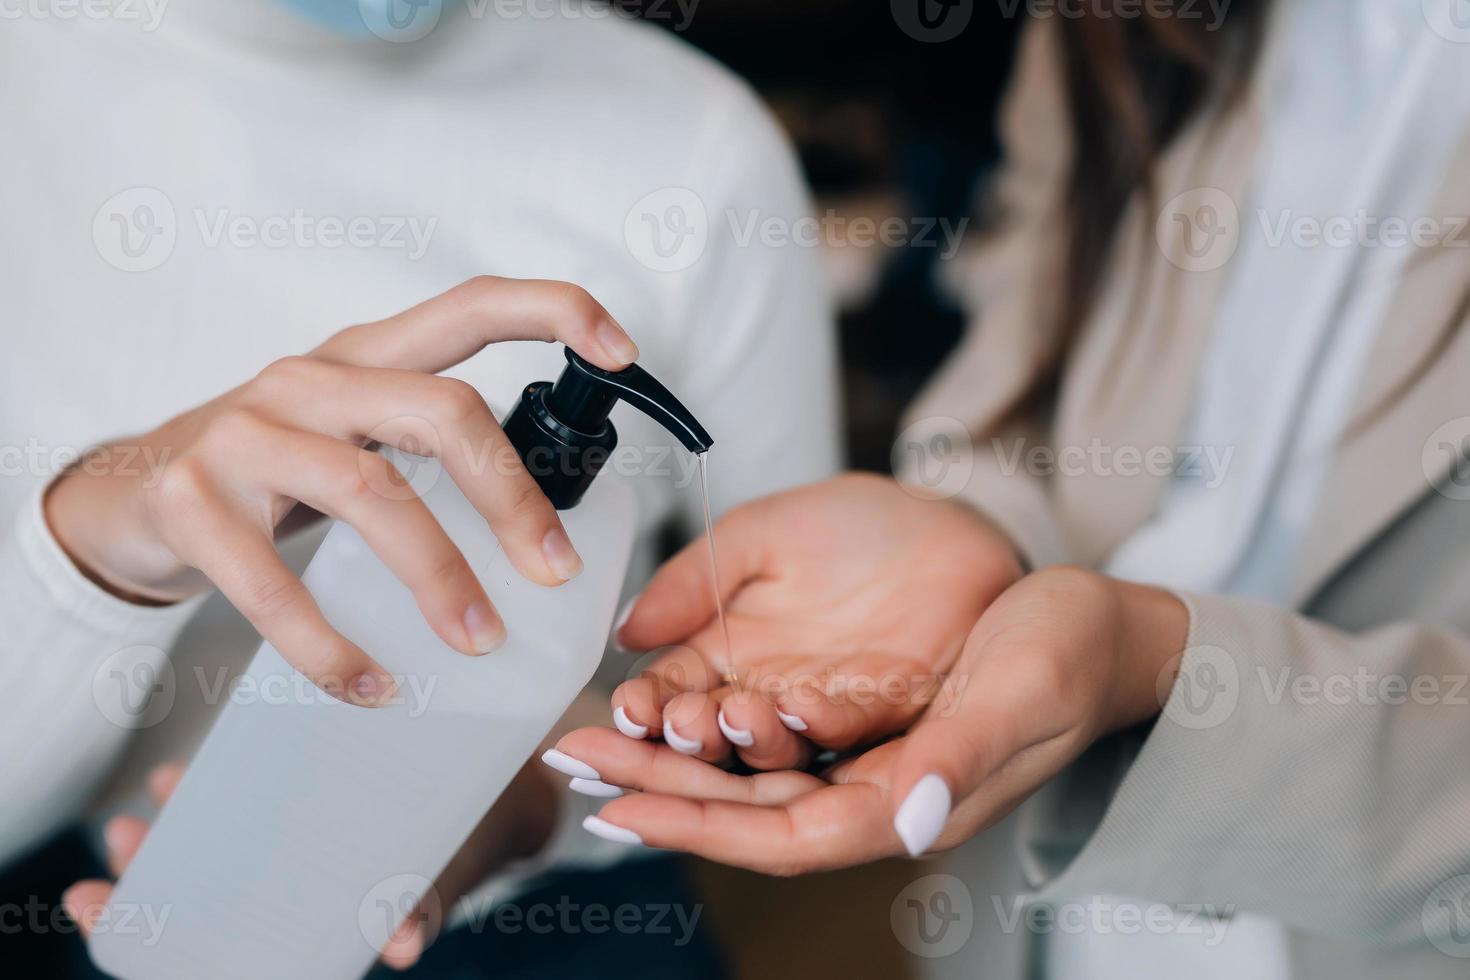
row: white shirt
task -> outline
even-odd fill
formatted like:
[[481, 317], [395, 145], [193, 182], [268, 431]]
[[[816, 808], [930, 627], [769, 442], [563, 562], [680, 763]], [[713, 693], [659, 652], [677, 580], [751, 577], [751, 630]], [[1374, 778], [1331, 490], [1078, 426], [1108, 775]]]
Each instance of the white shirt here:
[[[1152, 520], [1119, 548], [1107, 570], [1117, 576], [1186, 590], [1232, 594], [1288, 604], [1296, 554], [1325, 485], [1333, 449], [1352, 408], [1356, 384], [1413, 246], [1398, 242], [1383, 219], [1433, 218], [1430, 209], [1470, 115], [1470, 51], [1431, 31], [1419, 0], [1283, 0], [1276, 9], [1257, 77], [1268, 115], [1247, 208], [1240, 208], [1241, 236], [1196, 387], [1192, 416], [1181, 445], [1212, 447], [1229, 462], [1223, 474], [1196, 472], [1173, 480]], [[1283, 928], [1247, 914], [1235, 916], [1221, 934], [1206, 930], [1057, 934], [1048, 945], [1049, 976], [1062, 980], [1106, 977], [1283, 980], [1291, 975]]]
[[[0, 742], [0, 864], [77, 815], [110, 777], [129, 785], [155, 760], [187, 758], [216, 711], [194, 678], [240, 671], [259, 640], [222, 598], [161, 610], [129, 606], [87, 583], [61, 554], [40, 516], [39, 491], [72, 450], [151, 428], [245, 380], [274, 358], [306, 351], [340, 327], [397, 312], [478, 273], [573, 280], [588, 287], [636, 338], [646, 366], [681, 396], [713, 435], [712, 490], [716, 512], [756, 495], [827, 476], [838, 467], [832, 317], [814, 250], [731, 239], [725, 213], [795, 218], [810, 211], [790, 149], [753, 96], [716, 65], [657, 30], [615, 19], [488, 3], [480, 19], [451, 4], [429, 38], [403, 44], [330, 35], [268, 0], [171, 0], [156, 31], [130, 20], [21, 16], [0, 30], [0, 319], [5, 335], [0, 377]], [[635, 482], [645, 532], [681, 514], [697, 529], [700, 505], [691, 462], [654, 424], [622, 406], [614, 414], [623, 445], [644, 454]], [[109, 719], [109, 656], [136, 644], [170, 650], [179, 684], [174, 709], [136, 737]], [[473, 382], [502, 411], [529, 381], [557, 376], [561, 351], [539, 343], [488, 348], [452, 373]], [[644, 215], [668, 233], [679, 221], [707, 223], [703, 252], [651, 247]], [[319, 539], [320, 530], [289, 549], [298, 566]], [[646, 546], [629, 587], [651, 564]]]

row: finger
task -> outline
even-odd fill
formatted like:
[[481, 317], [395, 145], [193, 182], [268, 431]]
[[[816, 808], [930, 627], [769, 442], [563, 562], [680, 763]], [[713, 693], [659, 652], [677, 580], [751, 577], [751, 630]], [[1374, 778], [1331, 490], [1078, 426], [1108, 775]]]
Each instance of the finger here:
[[892, 771], [893, 824], [910, 855], [917, 856], [932, 848], [950, 821], [956, 803], [970, 797], [985, 781], [1011, 763], [1022, 751], [1065, 733], [1068, 726], [1048, 707], [1054, 705], [1057, 685], [1044, 656], [986, 658], [987, 624], [982, 618], [950, 676], [958, 680], [953, 701], [936, 703], [907, 735]]
[[165, 763], [154, 768], [147, 777], [149, 795], [156, 807], [162, 808], [173, 794], [182, 778], [185, 770], [182, 765], [174, 763]]
[[630, 740], [607, 728], [580, 729], [563, 737], [543, 760], [559, 771], [583, 782], [575, 788], [592, 796], [602, 793], [594, 782], [606, 787], [770, 806], [784, 803], [824, 785], [824, 781], [810, 774], [788, 771], [739, 776], [658, 743]]
[[[297, 428], [332, 435], [348, 443], [378, 442], [415, 455], [439, 458], [449, 476], [489, 524], [519, 573], [541, 585], [556, 585], [575, 577], [583, 566], [554, 507], [545, 496], [478, 391], [463, 381], [406, 370], [347, 366], [311, 357], [293, 357], [274, 362], [248, 387], [247, 400], [254, 409], [280, 419]], [[394, 474], [394, 483], [407, 485]]]
[[63, 907], [68, 915], [78, 926], [84, 938], [90, 936], [97, 919], [105, 910], [114, 886], [109, 882], [98, 880], [82, 880], [73, 885], [63, 893], [62, 900]]
[[719, 763], [731, 758], [732, 747], [717, 722], [721, 699], [730, 692], [729, 688], [721, 687], [708, 692], [699, 691], [677, 694], [669, 700], [663, 711], [663, 737], [666, 744], [677, 752], [712, 763]]
[[251, 436], [239, 440], [239, 452], [226, 464], [242, 479], [276, 494], [299, 500], [313, 508], [353, 526], [390, 571], [412, 593], [425, 620], [448, 646], [468, 655], [486, 654], [505, 641], [505, 625], [464, 557], [419, 496], [386, 458], [347, 442], [313, 432], [291, 429], [262, 420], [252, 424]]
[[672, 698], [682, 693], [709, 691], [721, 685], [724, 678], [696, 651], [688, 647], [675, 647], [657, 659], [636, 677], [624, 682], [613, 692], [612, 699], [615, 723], [624, 734], [634, 738], [663, 737], [665, 707]]
[[823, 786], [779, 806], [769, 807], [716, 800], [699, 800], [666, 795], [636, 794], [614, 800], [583, 824], [593, 833], [630, 842], [629, 834], [645, 845], [688, 852], [716, 861], [775, 875], [789, 875], [838, 868], [876, 860], [896, 853], [900, 846], [891, 824], [884, 794], [875, 786], [863, 783]]
[[399, 971], [407, 970], [417, 964], [427, 946], [428, 938], [427, 928], [421, 917], [416, 912], [405, 919], [390, 937], [380, 952], [381, 961], [391, 969]]
[[147, 821], [129, 814], [125, 814], [109, 819], [104, 827], [103, 835], [106, 848], [108, 865], [113, 877], [120, 877], [135, 856], [149, 829]]
[[313, 352], [323, 358], [365, 366], [396, 367], [433, 374], [458, 364], [491, 343], [510, 340], [560, 341], [597, 366], [610, 370], [622, 370], [639, 356], [636, 345], [612, 315], [583, 288], [567, 282], [479, 276], [408, 310], [384, 320], [347, 328], [332, 337]]
[[[647, 650], [685, 641], [714, 619], [716, 611], [708, 542], [692, 541], [661, 567], [627, 612], [626, 618], [614, 639], [628, 650]], [[760, 501], [734, 509], [717, 523], [713, 530], [719, 572], [720, 600], [728, 605], [732, 597], [762, 570], [767, 556], [763, 531]]]
[[206, 503], [192, 512], [192, 535], [175, 550], [182, 559], [203, 572], [285, 660], [332, 697], [361, 706], [381, 706], [392, 702], [397, 684], [384, 668], [330, 626], [308, 590], [283, 562], [271, 541], [262, 532], [222, 508]]
[[865, 653], [840, 660], [816, 673], [805, 670], [785, 672], [785, 685], [774, 693], [775, 708], [783, 718], [783, 724], [822, 748], [841, 751], [872, 743], [907, 729], [941, 691], [948, 679], [908, 660], [881, 653]]
[[742, 761], [754, 768], [762, 770], [779, 770], [800, 768], [806, 765], [812, 754], [811, 744], [797, 734], [780, 719], [776, 706], [756, 692], [741, 690], [731, 693], [721, 701], [717, 723], [727, 741], [733, 744]]

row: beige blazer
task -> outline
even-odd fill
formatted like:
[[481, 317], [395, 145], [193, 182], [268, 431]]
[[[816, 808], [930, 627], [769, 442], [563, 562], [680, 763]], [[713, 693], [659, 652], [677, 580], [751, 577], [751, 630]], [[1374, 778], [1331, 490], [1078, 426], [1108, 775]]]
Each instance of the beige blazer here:
[[[1294, 978], [1470, 977], [1470, 811], [1470, 462], [1470, 283], [1470, 233], [1444, 223], [1453, 240], [1417, 250], [1404, 270], [1298, 563], [1289, 608], [1214, 596], [1185, 596], [1193, 612], [1189, 648], [1163, 714], [1149, 730], [1106, 740], [958, 859], [973, 898], [975, 933], [968, 953], [948, 960], [957, 976], [1018, 977], [1038, 967], [1038, 933], [996, 914], [1018, 892], [1065, 901], [1098, 894], [1264, 915], [1288, 927]], [[1003, 117], [1009, 160], [1000, 186], [1005, 218], [973, 277], [978, 316], [962, 346], [913, 409], [910, 421], [958, 418], [972, 438], [963, 495], [1006, 527], [1033, 566], [1062, 561], [1096, 566], [1150, 516], [1168, 476], [1113, 467], [1050, 476], [1007, 465], [1013, 446], [1150, 448], [1177, 446], [1228, 261], [1214, 268], [1183, 251], [1184, 243], [1156, 233], [1158, 210], [1137, 199], [1122, 220], [1100, 304], [1066, 356], [1058, 388], [1038, 390], [1057, 342], [1050, 328], [1061, 278], [1062, 192], [1069, 157], [1059, 55], [1048, 21], [1029, 28]], [[1154, 201], [1208, 188], [1245, 208], [1263, 108], [1249, 98], [1205, 114], [1178, 139], [1163, 162]], [[1470, 216], [1470, 139], [1465, 139], [1432, 214]]]

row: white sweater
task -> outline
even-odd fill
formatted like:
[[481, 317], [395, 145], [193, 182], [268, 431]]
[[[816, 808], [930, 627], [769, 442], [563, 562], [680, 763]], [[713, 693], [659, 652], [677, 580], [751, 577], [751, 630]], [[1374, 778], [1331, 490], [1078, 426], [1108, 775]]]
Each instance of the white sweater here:
[[[259, 640], [219, 596], [167, 609], [140, 609], [101, 592], [75, 571], [42, 521], [38, 493], [74, 450], [146, 429], [245, 380], [274, 358], [307, 350], [341, 326], [393, 313], [478, 273], [573, 280], [588, 287], [635, 336], [647, 367], [676, 389], [716, 438], [711, 465], [715, 508], [829, 474], [838, 466], [831, 319], [818, 256], [810, 249], [735, 240], [726, 213], [797, 218], [809, 209], [790, 151], [750, 94], [710, 62], [660, 32], [614, 18], [516, 16], [525, 7], [485, 4], [477, 18], [451, 6], [427, 39], [397, 44], [325, 34], [269, 0], [172, 0], [154, 31], [142, 20], [23, 14], [0, 30], [0, 330], [0, 623], [0, 865], [83, 813], [109, 780], [123, 793], [152, 762], [188, 757], [216, 711], [218, 671], [239, 672]], [[620, 408], [621, 439], [648, 463], [635, 478], [645, 529], [699, 510], [688, 459], [651, 422]], [[139, 646], [171, 652], [174, 705], [137, 735], [114, 721], [124, 683], [113, 672]], [[561, 353], [543, 344], [492, 347], [456, 370], [502, 410], [528, 381], [556, 376]], [[707, 243], [670, 236], [702, 206], [708, 223]], [[287, 548], [299, 565], [319, 538], [320, 530]], [[647, 236], [653, 225], [665, 232], [662, 253]]]

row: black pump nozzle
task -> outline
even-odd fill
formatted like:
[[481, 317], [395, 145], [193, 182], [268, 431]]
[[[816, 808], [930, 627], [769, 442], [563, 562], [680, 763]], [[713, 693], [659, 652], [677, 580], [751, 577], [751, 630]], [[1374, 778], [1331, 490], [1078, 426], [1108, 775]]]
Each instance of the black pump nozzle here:
[[608, 417], [617, 400], [627, 401], [665, 427], [691, 452], [704, 453], [713, 445], [710, 436], [686, 408], [650, 374], [636, 364], [616, 373], [598, 368], [567, 348], [565, 352], [568, 365], [554, 385], [543, 381], [528, 385], [514, 411], [505, 419], [504, 430], [529, 471], [557, 509], [575, 507], [617, 444], [617, 434]]

